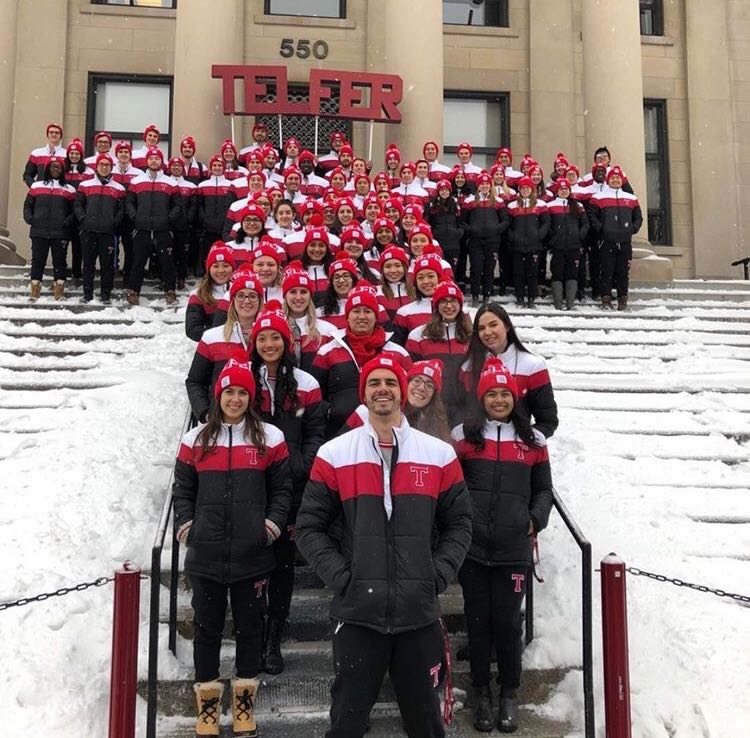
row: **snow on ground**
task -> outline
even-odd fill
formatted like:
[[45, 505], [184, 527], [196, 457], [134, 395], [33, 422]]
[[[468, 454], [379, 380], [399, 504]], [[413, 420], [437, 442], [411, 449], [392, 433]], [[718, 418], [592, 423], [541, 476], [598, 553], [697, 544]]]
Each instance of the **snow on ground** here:
[[[750, 527], [748, 433], [750, 428], [746, 336], [727, 331], [724, 346], [697, 321], [681, 321], [676, 332], [650, 331], [667, 308], [655, 302], [647, 317], [607, 318], [607, 334], [588, 324], [571, 339], [563, 328], [571, 319], [539, 317], [537, 326], [519, 318], [520, 333], [533, 349], [547, 354], [558, 394], [561, 424], [551, 444], [555, 484], [592, 544], [595, 563], [614, 550], [631, 566], [750, 595]], [[13, 401], [0, 396], [0, 461], [5, 492], [0, 500], [0, 533], [6, 565], [0, 574], [0, 602], [109, 574], [126, 558], [145, 567], [186, 404], [183, 382], [192, 348], [179, 326], [158, 320], [128, 330], [130, 335], [155, 334], [153, 339], [133, 338], [125, 355], [103, 354], [44, 359], [49, 369], [64, 371], [66, 359], [99, 379], [122, 383], [101, 389], [17, 393]], [[736, 738], [746, 735], [750, 709], [749, 609], [725, 599], [631, 576], [628, 585], [633, 724], [636, 738]], [[16, 736], [35, 723], [57, 738], [106, 735], [113, 589], [109, 586], [0, 613], [4, 636], [0, 648], [4, 735]], [[526, 668], [580, 664], [580, 552], [555, 514], [540, 540], [546, 582], [536, 589], [536, 638], [525, 656]], [[581, 674], [573, 669], [540, 711], [583, 729]], [[596, 573], [594, 624], [598, 734], [604, 736], [599, 591]], [[124, 345], [107, 338], [84, 344], [72, 337], [63, 341], [73, 350], [113, 350]], [[145, 675], [148, 591], [142, 587], [140, 675]], [[0, 346], [33, 348], [36, 340], [15, 329], [13, 337], [0, 337]], [[173, 675], [179, 667], [162, 646], [161, 676]], [[723, 319], [704, 308], [688, 308], [684, 315]], [[9, 354], [0, 368], [3, 377], [19, 364]], [[586, 393], [582, 374], [601, 391]], [[101, 335], [122, 334], [121, 327], [107, 326]], [[42, 404], [39, 410], [4, 408]]]

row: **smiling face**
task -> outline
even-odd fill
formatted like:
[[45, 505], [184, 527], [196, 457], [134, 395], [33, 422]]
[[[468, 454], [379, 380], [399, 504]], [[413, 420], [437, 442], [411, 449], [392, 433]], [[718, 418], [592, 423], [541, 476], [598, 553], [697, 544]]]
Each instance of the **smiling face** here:
[[283, 355], [285, 347], [284, 339], [278, 331], [272, 330], [263, 330], [258, 333], [255, 344], [256, 350], [263, 361], [268, 364], [274, 364], [280, 361]]
[[394, 241], [392, 232], [389, 228], [383, 227], [378, 229], [375, 235], [376, 240], [380, 246], [384, 246]]
[[374, 331], [377, 316], [370, 308], [359, 306], [351, 310], [347, 318], [347, 323], [352, 333], [356, 335], [370, 335]]
[[145, 136], [145, 142], [147, 146], [154, 146], [158, 144], [159, 138], [158, 134], [152, 130], [149, 130]]
[[263, 286], [268, 287], [275, 283], [279, 273], [279, 266], [275, 259], [269, 256], [261, 256], [252, 262], [253, 270]]
[[425, 158], [428, 162], [432, 162], [436, 160], [438, 155], [438, 151], [436, 146], [432, 143], [427, 143], [423, 149], [423, 153]]
[[385, 417], [400, 414], [401, 394], [399, 383], [395, 374], [388, 369], [377, 368], [368, 375], [364, 391], [364, 403], [370, 412], [380, 417]]
[[355, 190], [358, 195], [365, 196], [369, 193], [370, 187], [368, 181], [362, 178], [357, 180], [355, 186]]
[[338, 172], [331, 176], [331, 187], [335, 190], [343, 190], [346, 183], [344, 175]]
[[429, 243], [429, 239], [425, 234], [417, 233], [410, 238], [409, 243], [410, 249], [413, 255], [418, 258], [422, 255], [424, 249]]
[[124, 166], [128, 165], [131, 159], [131, 154], [129, 149], [125, 148], [121, 148], [117, 153], [116, 157], [119, 163]]
[[253, 290], [244, 289], [239, 291], [235, 296], [234, 301], [235, 310], [241, 320], [250, 320], [254, 319], [258, 312], [260, 304], [260, 296]]
[[400, 175], [402, 183], [406, 185], [412, 183], [414, 179], [414, 173], [411, 168], [403, 168]]
[[147, 168], [153, 171], [157, 171], [161, 169], [163, 165], [163, 160], [159, 155], [153, 154], [147, 157]]
[[183, 176], [183, 166], [181, 162], [174, 162], [170, 167], [170, 175], [173, 177], [177, 177], [179, 178]]
[[348, 270], [339, 270], [334, 273], [331, 279], [334, 291], [338, 298], [345, 298], [354, 285], [353, 275]]
[[219, 177], [223, 175], [224, 171], [224, 165], [220, 162], [216, 161], [211, 164], [210, 169], [211, 175], [215, 177]]
[[97, 153], [107, 153], [111, 146], [111, 142], [107, 137], [101, 136], [96, 141], [95, 148], [96, 146]]
[[52, 179], [58, 179], [61, 175], [63, 170], [61, 165], [58, 161], [54, 161], [49, 164], [49, 173]]
[[350, 224], [354, 219], [354, 212], [349, 205], [342, 205], [337, 212], [337, 216], [340, 223], [345, 226]]
[[111, 174], [112, 170], [112, 164], [110, 160], [106, 159], [107, 160], [101, 160], [96, 166], [96, 170], [98, 175], [102, 178], [106, 178]]
[[62, 138], [62, 131], [58, 128], [54, 126], [50, 126], [49, 130], [47, 132], [47, 140], [51, 146], [56, 147], [60, 142]]
[[223, 390], [220, 396], [220, 406], [223, 417], [223, 422], [231, 424], [239, 423], [242, 419], [250, 403], [250, 396], [248, 392], [245, 388], [237, 386], [229, 386]]
[[381, 210], [379, 204], [371, 203], [366, 206], [365, 211], [365, 216], [368, 221], [372, 223], [376, 219], [380, 216]]
[[358, 240], [354, 239], [348, 239], [343, 245], [343, 249], [350, 257], [356, 261], [363, 252], [364, 250], [362, 244]]
[[416, 176], [421, 179], [427, 179], [429, 175], [429, 164], [425, 161], [419, 161], [416, 166]]
[[261, 232], [263, 223], [262, 223], [261, 219], [254, 215], [248, 215], [243, 218], [241, 222], [241, 227], [246, 234], [250, 236], [256, 236]]
[[386, 279], [391, 282], [399, 282], [404, 279], [406, 272], [406, 267], [399, 259], [388, 259], [383, 266], [383, 274]]
[[445, 322], [455, 322], [461, 310], [461, 305], [458, 299], [454, 297], [448, 297], [440, 300], [438, 304], [438, 312]]
[[314, 240], [309, 242], [305, 248], [308, 258], [315, 263], [321, 263], [325, 257], [328, 247], [322, 240]]
[[301, 182], [299, 174], [289, 174], [286, 179], [285, 182], [288, 190], [293, 193], [299, 191], [300, 186]]
[[422, 375], [418, 375], [410, 380], [407, 387], [407, 401], [410, 406], [417, 409], [422, 409], [430, 403], [435, 393], [435, 386], [431, 379]]
[[414, 226], [416, 224], [417, 220], [416, 216], [412, 213], [405, 213], [403, 217], [401, 222], [402, 226], [406, 231], [410, 231]]
[[480, 316], [477, 330], [480, 341], [489, 351], [495, 354], [501, 354], [507, 349], [508, 341], [508, 330], [505, 324], [498, 316], [488, 310]]
[[507, 421], [509, 418], [514, 406], [513, 394], [507, 389], [501, 387], [491, 389], [483, 396], [483, 406], [486, 414], [489, 419], [497, 421]]
[[70, 159], [71, 164], [78, 164], [81, 160], [81, 156], [80, 152], [76, 149], [71, 149], [68, 155], [69, 161]]
[[457, 153], [458, 159], [461, 164], [466, 164], [470, 162], [471, 156], [471, 152], [466, 148], [460, 148]]
[[285, 298], [286, 304], [294, 317], [300, 317], [306, 313], [311, 297], [309, 290], [303, 287], [295, 287], [287, 291]]
[[213, 282], [218, 285], [225, 285], [229, 280], [232, 274], [233, 270], [230, 264], [224, 261], [216, 261], [211, 266], [209, 270], [210, 276]]
[[434, 291], [438, 283], [438, 276], [436, 272], [430, 269], [423, 269], [415, 276], [415, 283], [420, 292], [427, 297], [430, 297]]
[[292, 207], [285, 203], [280, 205], [276, 210], [275, 217], [276, 221], [281, 228], [290, 228], [293, 222], [294, 214]]

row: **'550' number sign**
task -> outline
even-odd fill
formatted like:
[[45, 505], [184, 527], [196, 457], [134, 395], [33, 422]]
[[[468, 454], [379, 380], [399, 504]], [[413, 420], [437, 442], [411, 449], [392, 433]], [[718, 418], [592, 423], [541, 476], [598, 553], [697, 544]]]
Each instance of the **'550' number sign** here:
[[296, 47], [294, 39], [285, 38], [281, 40], [280, 49], [280, 56], [284, 58], [289, 58], [295, 56], [301, 59], [308, 59], [311, 55], [315, 58], [320, 60], [327, 58], [329, 51], [329, 47], [327, 42], [323, 40], [317, 40], [313, 42], [307, 39], [301, 39], [296, 41]]

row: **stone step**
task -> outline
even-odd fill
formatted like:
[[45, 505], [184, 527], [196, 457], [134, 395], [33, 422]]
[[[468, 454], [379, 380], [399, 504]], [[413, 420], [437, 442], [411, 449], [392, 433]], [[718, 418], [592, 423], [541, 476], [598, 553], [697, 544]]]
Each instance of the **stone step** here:
[[[292, 599], [289, 621], [287, 626], [286, 637], [287, 641], [320, 641], [330, 638], [333, 623], [330, 619], [330, 604], [331, 592], [323, 589], [308, 589], [296, 592]], [[454, 633], [464, 631], [463, 599], [457, 585], [451, 585], [446, 593], [440, 595], [442, 617], [449, 632]], [[189, 596], [185, 592], [180, 598], [181, 602], [178, 606], [177, 617], [177, 630], [184, 638], [192, 639], [194, 630], [192, 609], [189, 605]], [[231, 616], [228, 616], [225, 628], [225, 638], [232, 639], [232, 627]], [[161, 622], [167, 622], [166, 602], [162, 607]]]
[[0, 379], [0, 389], [7, 391], [29, 391], [72, 390], [86, 390], [107, 388], [117, 386], [123, 382], [112, 379], [78, 378], [72, 374], [70, 377], [62, 377], [48, 380], [38, 379], [31, 381], [21, 377]]
[[692, 316], [681, 317], [676, 315], [657, 317], [649, 317], [633, 316], [622, 318], [616, 315], [583, 315], [579, 316], [569, 315], [562, 316], [546, 315], [514, 315], [512, 317], [514, 325], [517, 329], [525, 331], [540, 328], [550, 331], [561, 331], [570, 332], [583, 330], [587, 331], [604, 330], [609, 332], [635, 330], [642, 331], [667, 332], [684, 331], [694, 333], [719, 333], [727, 335], [739, 334], [747, 336], [747, 329], [741, 322], [729, 323], [724, 320], [699, 320]]
[[675, 289], [685, 288], [692, 289], [719, 290], [724, 290], [728, 289], [741, 290], [750, 292], [750, 281], [739, 278], [735, 279], [675, 279], [672, 284]]
[[726, 394], [711, 392], [704, 392], [698, 397], [689, 393], [614, 393], [610, 394], [556, 389], [555, 396], [558, 406], [562, 409], [569, 408], [587, 410], [621, 411], [631, 413], [658, 411], [665, 412], [675, 410], [694, 410], [700, 408], [716, 410], [731, 410], [737, 412], [750, 412], [750, 397], [746, 394]]
[[100, 344], [93, 348], [89, 346], [64, 347], [54, 344], [46, 344], [44, 345], [38, 345], [33, 348], [13, 347], [9, 347], [3, 346], [0, 350], [0, 355], [14, 356], [19, 357], [46, 357], [53, 356], [62, 358], [66, 357], [86, 355], [103, 354], [122, 355], [128, 352], [122, 347], [110, 347], [105, 350]]
[[559, 311], [547, 303], [540, 303], [536, 309], [521, 308], [513, 305], [507, 308], [515, 324], [518, 319], [563, 318], [570, 320], [585, 321], [595, 319], [607, 320], [611, 318], [618, 320], [635, 322], [644, 319], [667, 321], [676, 319], [689, 318], [698, 321], [712, 321], [741, 322], [750, 319], [750, 305], [740, 305], [735, 307], [707, 308], [690, 305], [658, 306], [636, 303], [626, 312], [603, 313], [600, 307], [592, 304], [580, 304], [570, 311]]
[[[117, 310], [126, 315], [135, 312], [135, 308], [127, 304], [122, 300], [116, 300], [109, 305], [102, 304], [95, 294], [94, 301], [87, 303], [82, 303], [71, 300], [57, 301], [50, 297], [43, 297], [33, 303], [25, 299], [14, 298], [16, 299], [4, 298], [0, 299], [0, 307], [4, 312], [6, 318], [14, 317], [18, 313], [31, 309], [39, 311], [46, 311], [52, 314], [58, 312], [92, 315], [107, 310]], [[156, 314], [166, 311], [174, 311], [174, 307], [166, 306], [162, 301], [162, 305], [154, 304], [143, 309]]]
[[666, 373], [649, 375], [645, 374], [631, 376], [582, 374], [559, 374], [552, 371], [552, 381], [555, 392], [568, 390], [592, 393], [630, 393], [634, 394], [649, 393], [677, 394], [684, 393], [698, 394], [707, 391], [725, 394], [750, 394], [750, 372], [701, 375], [680, 375], [673, 377]]
[[[48, 292], [43, 288], [42, 295], [37, 302], [46, 301], [64, 305], [66, 301], [78, 302], [83, 295], [82, 289], [73, 287], [66, 284], [66, 299], [61, 301], [55, 301], [52, 296], [51, 287]], [[149, 305], [150, 301], [155, 301], [157, 306], [167, 307], [164, 301], [164, 292], [153, 287], [145, 287], [140, 294], [140, 306]], [[6, 299], [14, 298], [28, 301], [28, 285], [24, 287], [5, 286], [0, 283], [0, 299]], [[126, 305], [124, 289], [116, 286], [112, 293], [113, 304], [120, 305]], [[187, 293], [178, 293], [178, 304], [168, 309], [175, 309], [186, 304]], [[97, 290], [94, 295], [99, 295]]]
[[[121, 341], [136, 339], [152, 339], [157, 331], [147, 329], [136, 324], [128, 324], [120, 326], [104, 326], [96, 327], [86, 323], [81, 325], [63, 324], [54, 324], [45, 328], [33, 323], [27, 324], [22, 327], [9, 325], [7, 321], [1, 321], [0, 326], [0, 332], [4, 337], [17, 338], [36, 338], [51, 342], [58, 342], [68, 340], [86, 342], [106, 340]], [[0, 351], [5, 348], [0, 341]]]
[[[263, 715], [259, 723], [259, 735], [263, 738], [324, 738], [330, 726], [327, 709], [317, 712], [306, 712], [299, 715]], [[513, 734], [519, 738], [562, 738], [570, 734], [570, 725], [540, 717], [526, 706], [519, 709], [519, 730]], [[396, 704], [377, 705], [372, 714], [371, 727], [366, 738], [396, 738], [407, 735], [403, 732]], [[194, 719], [186, 718], [168, 718], [159, 723], [157, 734], [162, 738], [195, 738]], [[470, 711], [464, 710], [456, 713], [452, 724], [445, 729], [446, 738], [476, 738], [479, 734], [472, 727]], [[222, 737], [227, 738], [231, 735], [231, 718], [226, 714], [222, 720]], [[492, 735], [499, 735], [496, 730]]]
[[529, 350], [542, 356], [548, 361], [558, 357], [585, 357], [595, 359], [631, 359], [656, 360], [666, 362], [692, 357], [694, 361], [710, 362], [715, 359], [729, 359], [746, 360], [750, 359], [750, 346], [738, 346], [677, 343], [663, 343], [656, 345], [650, 345], [645, 341], [630, 343], [607, 344], [605, 341], [593, 343], [585, 342], [578, 338], [573, 341], [564, 340], [562, 334], [554, 339], [535, 340], [522, 334], [520, 339]]

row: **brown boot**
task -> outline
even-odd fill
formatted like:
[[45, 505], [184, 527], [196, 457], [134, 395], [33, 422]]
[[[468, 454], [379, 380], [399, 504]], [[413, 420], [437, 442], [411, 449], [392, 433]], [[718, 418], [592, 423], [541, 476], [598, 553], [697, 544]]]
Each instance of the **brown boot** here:
[[259, 685], [259, 679], [232, 679], [232, 697], [233, 729], [234, 737], [253, 738], [257, 737], [257, 726], [254, 714], [254, 708], [256, 696]]
[[224, 685], [218, 681], [193, 684], [196, 696], [198, 713], [195, 731], [197, 736], [220, 736], [221, 701]]
[[41, 289], [42, 283], [38, 280], [32, 280], [30, 284], [30, 290], [29, 301], [36, 301], [40, 297], [41, 293]]
[[601, 298], [602, 310], [611, 310], [613, 309], [611, 296], [607, 296], [603, 295]]
[[139, 305], [139, 294], [133, 290], [128, 290], [126, 294], [126, 299], [129, 304], [134, 306]]
[[177, 300], [176, 294], [174, 290], [167, 290], [165, 293], [165, 300], [167, 305], [173, 305]]
[[55, 280], [53, 286], [53, 295], [55, 300], [63, 300], [65, 297], [65, 284], [64, 280]]
[[618, 296], [618, 300], [617, 311], [626, 311], [628, 306], [628, 300], [627, 296]]

